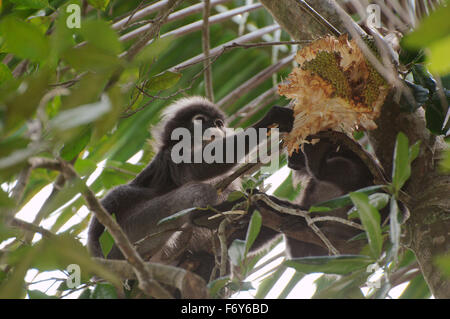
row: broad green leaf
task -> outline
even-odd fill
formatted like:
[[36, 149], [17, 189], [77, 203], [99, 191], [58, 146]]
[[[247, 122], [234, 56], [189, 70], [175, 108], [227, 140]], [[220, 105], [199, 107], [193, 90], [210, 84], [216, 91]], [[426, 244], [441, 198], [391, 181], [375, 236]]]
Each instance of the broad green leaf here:
[[112, 129], [114, 128], [116, 124], [123, 109], [124, 105], [126, 105], [125, 97], [122, 93], [120, 87], [115, 86], [111, 88], [107, 92], [109, 99], [111, 108], [107, 116], [101, 117], [96, 121], [94, 130], [93, 139], [98, 140], [100, 139]]
[[[384, 208], [389, 203], [390, 195], [389, 195], [385, 193], [375, 193], [370, 195], [369, 196], [369, 204], [373, 206], [378, 210], [380, 210]], [[356, 207], [353, 207], [352, 209], [348, 211], [348, 218], [358, 218], [359, 216]]]
[[299, 272], [307, 274], [314, 273], [339, 274], [344, 275], [357, 270], [364, 269], [370, 264], [374, 262], [373, 258], [367, 256], [353, 255], [341, 255], [339, 256], [329, 256], [309, 257], [297, 258], [285, 261], [284, 265], [294, 268]]
[[84, 21], [80, 30], [80, 32], [83, 36], [91, 45], [96, 47], [106, 52], [113, 54], [119, 54], [122, 50], [122, 46], [116, 33], [106, 21], [100, 20], [90, 20], [88, 21]]
[[111, 110], [111, 102], [109, 98], [105, 95], [103, 95], [101, 101], [94, 103], [77, 107], [72, 109], [61, 112], [50, 121], [50, 127], [57, 132], [67, 130], [82, 125], [90, 123], [96, 120], [100, 117], [103, 116]]
[[355, 192], [350, 194], [350, 196], [359, 213], [359, 217], [362, 223], [367, 234], [368, 239], [371, 250], [372, 256], [376, 259], [380, 256], [382, 249], [383, 239], [382, 239], [380, 223], [380, 215], [377, 209], [373, 206], [369, 204], [369, 199], [367, 195], [360, 193]]
[[227, 198], [227, 201], [232, 202], [236, 201], [244, 197], [245, 197], [245, 193], [244, 193], [240, 191], [234, 191], [230, 193]]
[[436, 89], [436, 81], [428, 71], [426, 67], [422, 64], [414, 64], [412, 68], [411, 69], [414, 80], [414, 82], [419, 84], [423, 87], [428, 89], [430, 93], [433, 93]]
[[92, 132], [90, 128], [86, 128], [88, 129], [82, 131], [81, 134], [75, 137], [71, 140], [65, 143], [63, 147], [60, 152], [60, 155], [64, 160], [69, 161], [73, 160], [75, 157], [79, 155], [82, 150], [86, 147], [90, 140]]
[[362, 299], [365, 297], [362, 293], [360, 288], [366, 281], [369, 274], [363, 269], [347, 275], [343, 276], [338, 276], [324, 275], [317, 279], [315, 282], [317, 288], [316, 291], [312, 297], [312, 299]]
[[34, 62], [39, 62], [45, 60], [49, 53], [49, 47], [47, 39], [37, 26], [18, 19], [12, 16], [9, 16], [2, 19], [0, 23], [0, 34], [3, 38], [6, 51], [12, 53], [21, 58], [28, 59]]
[[49, 6], [48, 0], [8, 0], [10, 1], [15, 4], [16, 4], [16, 9], [41, 9], [48, 8]]
[[447, 37], [450, 29], [450, 6], [446, 5], [447, 6], [441, 6], [435, 11], [421, 21], [420, 22], [418, 28], [413, 31], [412, 33], [407, 35], [404, 40], [404, 44], [408, 47], [413, 48], [420, 48], [428, 46], [434, 42]]
[[233, 241], [233, 242], [228, 250], [228, 252], [229, 258], [232, 264], [236, 266], [240, 266], [243, 261], [245, 257], [246, 242], [242, 240], [237, 239]]
[[440, 164], [440, 169], [444, 172], [450, 172], [450, 147], [445, 151], [443, 153], [443, 158]]
[[394, 153], [394, 159], [392, 177], [392, 182], [396, 193], [401, 189], [406, 181], [410, 177], [411, 171], [409, 160], [409, 156], [408, 139], [404, 133], [399, 132], [397, 136]]
[[[16, 204], [14, 200], [8, 196], [9, 195], [0, 188], [0, 207], [5, 208], [10, 208], [15, 206]], [[2, 217], [2, 212], [0, 212], [0, 217]]]
[[104, 231], [102, 235], [100, 236], [99, 240], [101, 248], [102, 251], [104, 256], [107, 256], [112, 248], [114, 244], [114, 240], [108, 231]]
[[285, 287], [281, 292], [277, 298], [278, 299], [286, 299], [287, 297], [290, 293], [300, 281], [300, 280], [304, 278], [305, 274], [299, 272], [295, 272]]
[[298, 184], [294, 189], [292, 177], [292, 171], [287, 178], [283, 182], [274, 192], [274, 196], [282, 198], [285, 198], [289, 200], [294, 200], [299, 194], [302, 188], [302, 187], [301, 183], [298, 183]]
[[221, 277], [214, 280], [208, 283], [207, 288], [209, 289], [209, 293], [213, 298], [218, 297], [219, 292], [230, 282], [230, 277], [228, 276], [224, 277]]
[[98, 283], [95, 287], [90, 297], [90, 299], [117, 299], [117, 293], [114, 287], [110, 284]]
[[75, 180], [65, 184], [63, 188], [58, 191], [55, 196], [53, 196], [49, 202], [41, 208], [41, 214], [45, 219], [51, 213], [67, 203], [73, 198], [81, 193], [84, 189], [85, 185], [82, 183]]
[[24, 123], [25, 121], [30, 119], [38, 107], [41, 99], [46, 92], [48, 86], [48, 82], [50, 78], [50, 73], [48, 69], [43, 68], [40, 72], [26, 77], [23, 79], [19, 88], [14, 95], [10, 96], [6, 101], [6, 129], [13, 129]]
[[139, 52], [134, 59], [137, 63], [152, 63], [154, 59], [160, 56], [162, 52], [166, 49], [173, 40], [173, 37], [169, 36], [168, 37], [160, 38], [154, 41]]
[[116, 55], [108, 53], [96, 47], [89, 43], [77, 48], [72, 48], [64, 52], [62, 56], [70, 65], [78, 71], [108, 72], [113, 70], [120, 66], [123, 63], [121, 61]]
[[442, 40], [432, 43], [429, 47], [430, 52], [429, 56], [427, 60], [429, 63], [429, 70], [435, 74], [444, 75], [450, 73], [450, 62], [448, 58], [448, 52], [450, 52], [450, 36], [448, 36]]
[[27, 290], [27, 293], [30, 299], [59, 299], [55, 296], [48, 295], [43, 292], [39, 290]]
[[197, 210], [197, 207], [193, 207], [191, 208], [185, 209], [167, 217], [160, 220], [157, 224], [157, 225], [161, 225], [165, 223], [173, 221], [186, 215], [193, 211]]
[[85, 288], [87, 289], [84, 289], [82, 293], [79, 295], [78, 299], [90, 299], [91, 297], [92, 292], [91, 291], [89, 288]]
[[286, 271], [287, 267], [283, 265], [280, 265], [276, 270], [276, 271], [263, 280], [259, 286], [255, 296], [256, 299], [261, 299], [265, 298], [270, 291], [274, 286], [283, 274]]
[[71, 2], [58, 8], [58, 14], [55, 23], [54, 31], [50, 34], [49, 39], [51, 49], [50, 56], [50, 61], [55, 67], [61, 54], [68, 49], [74, 47], [75, 43], [74, 37], [76, 28], [67, 28], [67, 19], [69, 19], [70, 12], [67, 12], [67, 7], [74, 2], [72, 0]]
[[246, 238], [245, 255], [247, 255], [249, 251], [257, 237], [260, 231], [262, 223], [262, 219], [261, 214], [256, 209], [252, 216], [247, 230]]
[[181, 73], [178, 73], [167, 71], [153, 77], [149, 79], [145, 86], [145, 88], [149, 89], [151, 91], [156, 92], [169, 89], [176, 85], [180, 79], [182, 75]]
[[[425, 106], [425, 112], [427, 128], [434, 134], [437, 135], [441, 135], [445, 134], [449, 127], [449, 123], [447, 123], [446, 127], [443, 127], [447, 112], [447, 108], [442, 105], [441, 95], [440, 92], [434, 92], [431, 98], [427, 102]], [[450, 105], [450, 90], [444, 89], [443, 91], [446, 98], [447, 105]]]
[[[322, 202], [316, 204], [309, 209], [310, 212], [325, 212], [339, 208], [347, 206], [352, 205], [352, 201], [348, 193], [342, 196], [329, 200]], [[376, 186], [371, 186], [360, 189], [355, 192], [362, 193], [368, 195], [372, 194], [377, 191], [385, 187], [386, 186], [380, 185], [374, 185]]]
[[400, 296], [399, 299], [428, 299], [431, 295], [431, 293], [425, 280], [422, 274], [418, 274], [415, 278], [410, 281], [408, 285]]
[[88, 0], [88, 3], [93, 6], [93, 7], [97, 9], [102, 10], [104, 11], [107, 7], [110, 1], [111, 0]]
[[442, 256], [438, 256], [434, 258], [434, 262], [439, 268], [442, 272], [445, 277], [450, 278], [450, 255], [444, 255]]
[[416, 159], [420, 152], [420, 149], [421, 141], [419, 140], [411, 146], [409, 148], [409, 160], [410, 164]]
[[6, 82], [13, 79], [12, 73], [10, 69], [5, 64], [1, 63], [0, 64], [0, 86], [1, 86]]

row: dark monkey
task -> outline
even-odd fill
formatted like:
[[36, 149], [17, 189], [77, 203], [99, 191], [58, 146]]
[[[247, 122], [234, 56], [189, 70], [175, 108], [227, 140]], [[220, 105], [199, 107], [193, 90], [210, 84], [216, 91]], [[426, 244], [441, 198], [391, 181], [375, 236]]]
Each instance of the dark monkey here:
[[[308, 208], [313, 205], [348, 193], [373, 184], [373, 177], [369, 170], [358, 156], [344, 146], [335, 145], [328, 138], [322, 138], [315, 144], [304, 144], [302, 151], [295, 152], [288, 158], [288, 165], [293, 171], [293, 182], [296, 184], [301, 182], [303, 189], [295, 203]], [[309, 255], [325, 255], [329, 252], [324, 248], [310, 244], [303, 243], [291, 238], [287, 238], [287, 247], [290, 255], [294, 257], [301, 257]], [[359, 233], [359, 231], [337, 223], [331, 222], [323, 222], [318, 225], [325, 235], [332, 234], [346, 240]], [[327, 214], [346, 219], [348, 209], [342, 208]]]
[[[139, 241], [138, 251], [144, 258], [153, 257], [173, 236], [173, 229], [180, 229], [188, 220], [180, 218], [173, 223], [157, 226], [158, 221], [186, 208], [197, 207], [203, 207], [217, 204], [224, 200], [225, 192], [219, 196], [210, 180], [226, 174], [234, 167], [238, 159], [231, 163], [199, 163], [175, 163], [171, 157], [171, 150], [180, 141], [171, 139], [172, 132], [177, 128], [185, 128], [192, 133], [197, 122], [202, 121], [202, 133], [209, 128], [215, 129], [223, 139], [235, 139], [234, 148], [236, 157], [237, 135], [224, 136], [225, 129], [225, 116], [215, 105], [205, 99], [197, 97], [192, 97], [179, 100], [165, 112], [165, 118], [159, 136], [155, 136], [155, 140], [159, 143], [159, 150], [149, 165], [130, 182], [112, 189], [100, 202], [110, 214], [115, 214], [117, 221], [129, 238], [132, 243]], [[276, 106], [271, 108], [265, 117], [253, 127], [257, 129], [278, 125], [280, 132], [288, 132], [292, 129], [293, 119], [292, 110]], [[99, 242], [99, 238], [105, 229], [94, 216], [88, 229], [88, 248], [93, 256], [103, 257]], [[202, 235], [186, 232], [178, 237], [183, 241], [189, 241], [189, 249], [193, 251], [204, 248], [205, 242], [201, 240]], [[114, 245], [108, 256], [109, 259], [119, 259], [123, 257], [119, 249]], [[159, 235], [140, 241], [156, 231]], [[217, 139], [209, 143], [216, 143], [221, 142]], [[245, 152], [251, 151], [247, 146]]]

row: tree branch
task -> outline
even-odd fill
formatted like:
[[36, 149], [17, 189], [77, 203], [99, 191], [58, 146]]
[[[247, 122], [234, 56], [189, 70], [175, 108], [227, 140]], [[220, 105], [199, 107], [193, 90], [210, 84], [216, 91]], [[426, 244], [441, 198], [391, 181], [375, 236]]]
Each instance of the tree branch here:
[[[146, 262], [144, 265], [146, 272], [148, 272], [152, 278], [157, 281], [179, 289], [183, 298], [208, 298], [208, 293], [205, 282], [202, 278], [191, 272], [181, 268], [155, 263]], [[134, 269], [130, 264], [123, 260], [106, 260], [102, 258], [94, 258], [95, 261], [100, 264], [111, 270], [121, 278], [124, 279], [134, 279], [138, 278]]]
[[97, 199], [92, 191], [81, 179], [76, 172], [71, 164], [62, 161], [51, 159], [34, 157], [29, 159], [29, 164], [34, 168], [44, 168], [61, 171], [65, 176], [67, 180], [71, 179], [76, 181], [82, 188], [82, 194], [85, 199], [88, 208], [93, 212], [100, 223], [102, 223], [114, 239], [117, 246], [118, 246], [128, 262], [132, 265], [138, 279], [140, 289], [150, 296], [161, 298], [171, 298], [170, 294], [155, 281], [145, 267], [144, 261], [136, 251], [119, 225], [105, 209]]
[[206, 58], [204, 62], [204, 68], [205, 90], [206, 96], [209, 101], [214, 102], [214, 95], [212, 79], [212, 66], [210, 62], [210, 37], [209, 26], [210, 4], [210, 0], [204, 0], [203, 17], [202, 39], [203, 51]]

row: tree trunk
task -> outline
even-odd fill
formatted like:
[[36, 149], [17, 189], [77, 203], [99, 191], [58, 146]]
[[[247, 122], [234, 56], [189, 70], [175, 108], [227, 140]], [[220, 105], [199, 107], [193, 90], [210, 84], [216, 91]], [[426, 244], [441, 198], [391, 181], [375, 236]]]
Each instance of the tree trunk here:
[[[412, 199], [407, 203], [411, 214], [404, 226], [405, 235], [402, 242], [415, 253], [423, 274], [435, 298], [450, 298], [450, 281], [445, 279], [439, 269], [434, 262], [434, 258], [447, 254], [450, 250], [449, 232], [450, 228], [450, 175], [445, 175], [439, 172], [439, 158], [446, 145], [442, 137], [436, 137], [427, 130], [424, 113], [421, 108], [413, 114], [401, 112], [399, 107], [390, 97], [383, 107], [382, 114], [377, 121], [378, 129], [369, 132], [369, 139], [382, 166], [387, 173], [392, 172], [393, 152], [397, 133], [401, 131], [407, 135], [410, 144], [421, 141], [421, 148], [419, 156], [412, 164], [411, 177], [403, 189]], [[297, 0], [259, 0], [270, 11], [276, 21], [296, 40], [302, 40], [320, 37], [333, 31], [312, 17]], [[342, 11], [333, 0], [312, 0], [307, 2], [339, 31], [345, 30], [344, 24], [340, 19]]]

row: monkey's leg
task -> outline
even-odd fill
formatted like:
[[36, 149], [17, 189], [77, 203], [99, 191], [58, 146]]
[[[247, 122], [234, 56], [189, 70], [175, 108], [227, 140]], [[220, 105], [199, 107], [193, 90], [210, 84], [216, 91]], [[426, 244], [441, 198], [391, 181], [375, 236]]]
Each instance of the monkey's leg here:
[[[203, 207], [216, 204], [217, 200], [217, 193], [214, 187], [208, 184], [202, 183], [189, 183], [171, 192], [152, 199], [136, 207], [127, 219], [122, 222], [121, 226], [132, 243], [139, 241], [138, 252], [143, 256], [155, 254], [159, 249], [165, 245], [175, 230], [178, 230], [189, 221], [187, 216], [183, 216], [172, 221], [159, 225], [158, 222], [163, 219], [185, 209], [193, 207]], [[114, 245], [111, 251], [108, 255], [108, 259], [124, 259], [118, 247]]]

